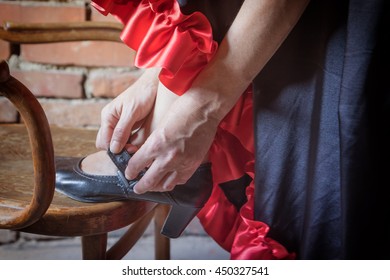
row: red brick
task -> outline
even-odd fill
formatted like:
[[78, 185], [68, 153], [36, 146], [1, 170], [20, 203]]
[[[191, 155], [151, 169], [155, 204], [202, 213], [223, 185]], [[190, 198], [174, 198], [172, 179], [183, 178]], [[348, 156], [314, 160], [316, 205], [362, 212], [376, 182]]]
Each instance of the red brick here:
[[45, 22], [74, 22], [85, 21], [86, 17], [86, 14], [84, 5], [78, 4], [61, 4], [57, 3], [54, 6], [53, 3], [37, 2], [27, 1], [29, 2], [2, 1], [0, 4], [0, 21], [8, 20], [22, 22], [34, 23]]
[[17, 122], [18, 118], [18, 112], [10, 101], [4, 97], [0, 97], [0, 123], [13, 123]]
[[86, 89], [87, 93], [95, 97], [115, 97], [126, 89], [137, 80], [140, 74], [141, 70], [135, 71], [131, 71], [123, 73], [119, 73], [114, 71], [108, 71], [99, 70], [91, 72], [86, 81]]
[[31, 90], [33, 94], [39, 97], [48, 97], [71, 98], [79, 98], [83, 97], [83, 85], [84, 75], [80, 71], [48, 70], [27, 70], [11, 69], [11, 74], [22, 82], [25, 86]]
[[9, 58], [10, 54], [10, 48], [9, 43], [5, 42], [0, 40], [0, 60], [5, 60]]
[[16, 3], [12, 1], [4, 1], [0, 2], [0, 22], [2, 23], [7, 20], [10, 21], [21, 21], [22, 17], [21, 12], [22, 14], [22, 11], [20, 3]]
[[85, 42], [71, 42], [50, 44], [28, 45], [23, 45], [21, 49], [21, 57], [25, 60], [34, 62], [61, 65], [99, 66], [116, 66], [125, 67], [134, 65], [134, 60], [135, 52], [122, 43], [112, 42], [83, 41]]
[[[4, 21], [20, 21], [21, 17], [21, 9], [20, 4], [13, 2], [7, 1], [3, 1], [1, 2], [0, 3], [0, 24], [2, 25]], [[10, 50], [9, 43], [4, 41], [0, 40], [0, 60], [4, 59], [8, 59], [10, 55]]]
[[40, 101], [42, 106], [46, 114], [50, 124], [61, 126], [74, 127], [96, 127], [100, 125], [100, 114], [102, 109], [110, 100], [96, 100], [92, 99], [84, 100], [54, 100], [44, 99]]
[[56, 3], [54, 6], [53, 3], [37, 2], [27, 2], [21, 3], [21, 20], [24, 22], [33, 22], [37, 23], [44, 22], [78, 22], [86, 20], [86, 15], [85, 6], [82, 4], [62, 4]]

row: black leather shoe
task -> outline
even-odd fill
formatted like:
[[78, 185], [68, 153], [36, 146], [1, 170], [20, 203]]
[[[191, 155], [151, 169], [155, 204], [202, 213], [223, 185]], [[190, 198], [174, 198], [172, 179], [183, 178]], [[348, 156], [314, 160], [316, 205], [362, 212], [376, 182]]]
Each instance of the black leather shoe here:
[[138, 200], [150, 201], [164, 204], [168, 204], [172, 206], [161, 233], [171, 238], [179, 237], [185, 228], [201, 209], [207, 201], [212, 191], [212, 185], [211, 164], [207, 163], [200, 166], [186, 184], [176, 186], [172, 191], [164, 192], [149, 192], [142, 194], [138, 194], [134, 193], [133, 188], [143, 173], [140, 174], [138, 179], [128, 181], [123, 174], [131, 155], [125, 150], [118, 154], [114, 154], [108, 151], [108, 154], [118, 169], [117, 176], [105, 176], [88, 174], [82, 171], [80, 167], [83, 158], [65, 157], [56, 157], [56, 190], [73, 199], [83, 202], [107, 202], [131, 199]]

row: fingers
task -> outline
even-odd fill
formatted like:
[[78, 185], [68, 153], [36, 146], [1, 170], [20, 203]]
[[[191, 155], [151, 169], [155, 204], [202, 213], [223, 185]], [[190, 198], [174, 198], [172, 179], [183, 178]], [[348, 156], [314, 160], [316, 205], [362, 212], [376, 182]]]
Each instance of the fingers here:
[[157, 190], [161, 181], [165, 178], [165, 173], [160, 171], [162, 170], [161, 169], [158, 163], [153, 163], [144, 175], [135, 186], [134, 188], [134, 192], [138, 194], [141, 194], [147, 192], [145, 191]]
[[109, 149], [110, 145], [110, 144], [114, 130], [114, 126], [108, 125], [102, 125], [99, 129], [97, 135], [95, 144], [98, 149], [107, 150]]
[[139, 148], [135, 145], [131, 144], [126, 144], [125, 147], [125, 149], [131, 154], [137, 153], [136, 152], [138, 149]]
[[136, 178], [141, 171], [148, 167], [148, 170], [135, 186], [134, 191], [139, 194], [143, 193], [147, 191], [156, 190], [160, 190], [161, 192], [161, 187], [166, 188], [171, 187], [171, 178], [167, 184], [164, 180], [171, 171], [167, 168], [167, 163], [166, 159], [161, 159], [163, 155], [157, 155], [161, 145], [155, 145], [153, 133], [133, 156], [128, 163], [127, 170], [126, 168], [125, 174], [128, 179], [132, 179]]
[[110, 142], [110, 136], [108, 137], [105, 135], [112, 135], [112, 132], [106, 131], [102, 131], [105, 129], [102, 127], [100, 127], [97, 134], [96, 138], [95, 145], [98, 149], [105, 150], [107, 150], [109, 146]]
[[162, 168], [163, 165], [161, 165], [155, 161], [135, 186], [134, 189], [134, 193], [140, 194], [144, 193], [148, 191], [156, 191], [161, 192], [170, 191], [174, 189], [176, 185], [182, 184], [179, 178], [179, 173], [176, 171], [165, 171]]
[[119, 153], [125, 146], [131, 134], [133, 122], [130, 120], [123, 118], [121, 118], [113, 131], [111, 139], [109, 146], [110, 150], [115, 154]]
[[136, 178], [141, 171], [148, 167], [153, 163], [154, 159], [154, 155], [152, 155], [149, 151], [148, 153], [147, 145], [148, 139], [132, 157], [129, 161], [127, 167], [125, 171], [125, 175], [127, 179], [131, 180]]
[[159, 141], [152, 134], [136, 153], [132, 157], [128, 163], [125, 173], [126, 178], [134, 180], [143, 169], [148, 168], [144, 175], [137, 183], [134, 188], [134, 193], [141, 194], [150, 191], [170, 191], [177, 185], [184, 184], [193, 173], [189, 168], [181, 167], [180, 161], [171, 155], [174, 154], [174, 149], [170, 149], [170, 153], [165, 153], [164, 151], [169, 150], [166, 146]]
[[96, 140], [96, 144], [97, 148], [108, 150], [109, 149], [114, 153], [119, 153], [125, 146], [131, 134], [133, 125], [135, 123], [133, 106], [123, 106], [123, 102], [117, 99], [110, 104], [103, 108], [101, 115], [101, 126], [98, 132]]
[[113, 105], [114, 101], [105, 106], [101, 112], [101, 125], [98, 132], [96, 139], [96, 147], [100, 149], [106, 150], [109, 148], [112, 136], [115, 128], [120, 118], [115, 115], [115, 105]]

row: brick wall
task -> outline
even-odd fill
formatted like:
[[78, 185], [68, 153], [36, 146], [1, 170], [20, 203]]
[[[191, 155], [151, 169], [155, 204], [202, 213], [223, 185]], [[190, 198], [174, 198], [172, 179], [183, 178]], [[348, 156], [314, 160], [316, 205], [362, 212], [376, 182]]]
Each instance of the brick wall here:
[[[100, 112], [103, 106], [134, 82], [141, 72], [133, 66], [134, 52], [122, 43], [112, 42], [96, 42], [92, 41], [29, 45], [12, 45], [0, 39], [0, 58], [8, 61], [11, 68], [11, 74], [22, 82], [37, 96], [45, 111], [50, 123], [63, 126], [90, 127], [98, 126], [100, 122]], [[90, 6], [89, 0], [25, 1], [0, 1], [0, 22], [13, 21], [28, 23], [47, 22], [112, 21], [117, 21], [112, 16], [104, 17]], [[0, 97], [0, 123], [7, 123], [20, 122], [19, 115], [8, 101]]]

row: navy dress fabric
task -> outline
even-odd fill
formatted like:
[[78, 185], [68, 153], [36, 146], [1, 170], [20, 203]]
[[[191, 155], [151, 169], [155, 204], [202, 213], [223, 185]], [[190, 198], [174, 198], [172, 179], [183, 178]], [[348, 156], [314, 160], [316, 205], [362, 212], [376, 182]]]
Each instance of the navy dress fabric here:
[[295, 28], [254, 82], [254, 109], [256, 146], [255, 205], [255, 218], [270, 225], [271, 229], [269, 236], [284, 245], [290, 251], [296, 252], [299, 259], [390, 259], [390, 204], [388, 200], [390, 147], [390, 74], [390, 17], [389, 0], [312, 0]]
[[189, 14], [196, 11], [203, 13], [208, 19], [212, 27], [213, 31], [213, 39], [219, 43], [221, 42], [227, 31], [232, 23], [238, 12], [244, 0], [229, 0], [228, 2], [225, 0], [178, 0], [181, 9], [184, 14]]

